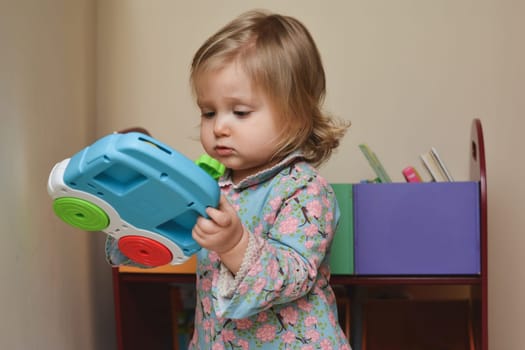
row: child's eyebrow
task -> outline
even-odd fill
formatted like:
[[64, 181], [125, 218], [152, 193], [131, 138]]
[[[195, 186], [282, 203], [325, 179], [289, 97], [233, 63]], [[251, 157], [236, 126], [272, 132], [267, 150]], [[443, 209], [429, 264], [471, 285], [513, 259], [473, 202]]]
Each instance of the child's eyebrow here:
[[211, 103], [205, 100], [199, 99], [198, 100], [197, 98], [196, 103], [199, 107], [209, 106], [210, 104]]

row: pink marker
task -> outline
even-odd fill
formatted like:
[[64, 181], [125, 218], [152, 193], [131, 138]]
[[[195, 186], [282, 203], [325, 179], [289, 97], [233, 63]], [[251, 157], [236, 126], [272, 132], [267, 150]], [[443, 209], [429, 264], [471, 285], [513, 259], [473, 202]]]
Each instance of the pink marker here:
[[418, 182], [422, 182], [420, 175], [418, 173], [414, 167], [410, 166], [408, 166], [402, 170], [402, 174], [403, 174], [407, 182], [412, 183]]

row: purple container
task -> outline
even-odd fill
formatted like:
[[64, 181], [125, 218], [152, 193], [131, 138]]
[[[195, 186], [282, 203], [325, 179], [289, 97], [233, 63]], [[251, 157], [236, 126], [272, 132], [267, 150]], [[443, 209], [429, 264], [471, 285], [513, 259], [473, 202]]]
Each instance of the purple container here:
[[424, 183], [355, 184], [354, 189], [355, 271], [357, 275], [476, 275], [480, 273], [480, 235], [479, 182], [433, 182]]

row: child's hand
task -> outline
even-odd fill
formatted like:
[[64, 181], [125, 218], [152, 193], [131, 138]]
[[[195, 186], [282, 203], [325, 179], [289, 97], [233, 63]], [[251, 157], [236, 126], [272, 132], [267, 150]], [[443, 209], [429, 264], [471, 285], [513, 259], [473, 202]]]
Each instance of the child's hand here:
[[244, 233], [244, 228], [235, 210], [223, 195], [221, 195], [218, 209], [210, 207], [205, 210], [210, 218], [199, 217], [192, 231], [192, 235], [199, 245], [206, 249], [214, 251], [220, 254], [225, 254], [229, 252], [238, 245], [242, 238]]

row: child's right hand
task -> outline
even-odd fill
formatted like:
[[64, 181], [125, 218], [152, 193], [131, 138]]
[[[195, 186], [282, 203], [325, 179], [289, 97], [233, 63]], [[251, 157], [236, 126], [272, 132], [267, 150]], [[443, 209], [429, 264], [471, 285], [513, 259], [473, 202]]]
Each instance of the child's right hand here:
[[192, 231], [192, 235], [196, 242], [202, 247], [216, 252], [220, 255], [223, 262], [234, 274], [237, 271], [242, 261], [247, 244], [247, 239], [244, 228], [235, 210], [225, 197], [221, 195], [218, 208], [207, 207], [206, 212], [210, 218], [199, 217]]
[[223, 195], [221, 195], [218, 208], [209, 207], [205, 210], [210, 219], [199, 217], [193, 229], [193, 238], [203, 247], [221, 254], [228, 252], [239, 242], [243, 234], [243, 226], [235, 210]]

